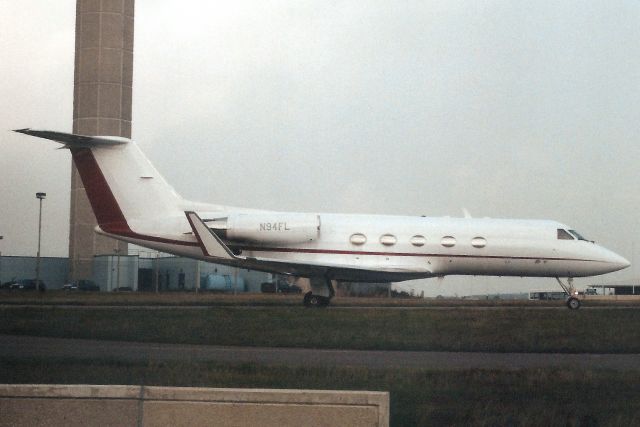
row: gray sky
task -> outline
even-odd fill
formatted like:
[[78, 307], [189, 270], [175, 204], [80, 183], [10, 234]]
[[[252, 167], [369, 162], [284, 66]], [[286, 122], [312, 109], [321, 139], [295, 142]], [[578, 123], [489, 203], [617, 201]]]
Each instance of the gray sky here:
[[[640, 179], [640, 4], [636, 1], [288, 1], [219, 1], [136, 0], [133, 136], [167, 179], [185, 198], [249, 207], [301, 211], [461, 216], [463, 206], [475, 216], [556, 219], [635, 262], [640, 251]], [[44, 206], [43, 255], [67, 256], [70, 156], [55, 145], [8, 132], [21, 126], [71, 131], [72, 113], [75, 0], [0, 0], [0, 236], [0, 252], [9, 255], [33, 255], [37, 241], [37, 190], [49, 193]], [[427, 294], [459, 294], [555, 287], [549, 279], [448, 278], [406, 285]], [[634, 267], [602, 278], [581, 280], [580, 284], [632, 278], [639, 271]]]

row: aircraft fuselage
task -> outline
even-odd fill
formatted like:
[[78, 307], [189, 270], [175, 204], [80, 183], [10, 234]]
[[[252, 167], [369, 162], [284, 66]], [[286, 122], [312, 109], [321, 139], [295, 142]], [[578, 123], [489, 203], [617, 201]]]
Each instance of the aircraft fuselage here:
[[[590, 241], [579, 239], [569, 234], [569, 227], [556, 221], [459, 218], [387, 216], [378, 215], [318, 214], [318, 236], [309, 242], [287, 242], [287, 238], [260, 237], [260, 224], [256, 224], [255, 233], [245, 240], [223, 240], [235, 253], [244, 258], [243, 262], [225, 262], [232, 265], [245, 265], [255, 269], [306, 276], [321, 275], [344, 281], [398, 281], [437, 276], [458, 275], [522, 276], [533, 277], [579, 277], [603, 274], [628, 267], [628, 261], [611, 251]], [[134, 243], [171, 253], [212, 261], [196, 246], [175, 245], [136, 239], [129, 239]], [[300, 214], [273, 212], [260, 212], [259, 216], [271, 218], [272, 229], [280, 227], [283, 235], [290, 231], [286, 218]], [[218, 211], [198, 214], [203, 218], [211, 217], [226, 218], [230, 213]], [[568, 238], [559, 239], [559, 230], [565, 232]], [[189, 229], [185, 229], [182, 235], [189, 235]]]

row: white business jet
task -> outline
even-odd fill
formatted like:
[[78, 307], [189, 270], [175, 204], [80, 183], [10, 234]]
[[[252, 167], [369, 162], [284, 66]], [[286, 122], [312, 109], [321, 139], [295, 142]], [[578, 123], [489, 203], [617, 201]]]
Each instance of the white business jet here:
[[[619, 255], [584, 238], [570, 227], [554, 221], [459, 218], [441, 218], [340, 214], [293, 213], [247, 209], [187, 201], [180, 197], [151, 164], [135, 143], [129, 139], [109, 136], [86, 136], [43, 130], [21, 129], [16, 132], [60, 142], [70, 150], [98, 222], [96, 232], [117, 239], [167, 253], [243, 268], [310, 278], [312, 290], [304, 296], [304, 306], [327, 306], [334, 295], [332, 280], [376, 282], [400, 281], [450, 275], [478, 275], [544, 277], [556, 278], [568, 295], [567, 304], [572, 310], [581, 306], [571, 286], [571, 278], [604, 274], [628, 267], [630, 263]], [[569, 279], [566, 286], [559, 278]]]

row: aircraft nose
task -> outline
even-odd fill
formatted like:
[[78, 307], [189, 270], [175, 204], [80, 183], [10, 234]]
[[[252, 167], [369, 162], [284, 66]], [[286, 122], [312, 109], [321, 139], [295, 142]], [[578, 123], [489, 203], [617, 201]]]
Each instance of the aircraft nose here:
[[618, 256], [617, 267], [618, 265], [619, 269], [623, 269], [629, 267], [631, 264], [628, 260], [621, 256]]
[[609, 267], [611, 272], [620, 270], [626, 268], [630, 266], [630, 262], [623, 257], [611, 251], [606, 250], [607, 254], [606, 253], [605, 261]]

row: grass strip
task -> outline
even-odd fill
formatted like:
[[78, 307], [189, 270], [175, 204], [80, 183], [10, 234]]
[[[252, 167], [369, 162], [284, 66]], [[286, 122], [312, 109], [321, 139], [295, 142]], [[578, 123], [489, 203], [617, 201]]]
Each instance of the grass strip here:
[[[91, 292], [56, 290], [50, 290], [43, 293], [0, 290], [0, 304], [7, 305], [66, 305], [89, 306], [213, 306], [221, 307], [228, 306], [287, 306], [298, 307], [302, 305], [302, 295], [268, 294], [240, 293], [240, 294], [204, 292], [199, 293], [178, 291], [157, 293], [147, 292]], [[564, 307], [563, 301], [544, 301], [485, 299], [446, 298], [394, 298], [372, 297], [351, 297], [341, 296], [333, 299], [330, 305], [338, 307], [410, 307], [414, 308], [425, 307]], [[606, 299], [591, 298], [582, 302], [587, 306], [595, 306], [640, 307], [640, 299], [628, 299], [634, 297], [621, 297], [621, 299]]]
[[503, 309], [381, 310], [373, 308], [346, 310], [311, 310], [300, 307], [218, 307], [197, 309], [160, 307], [146, 309], [102, 307], [22, 307], [0, 306], [0, 333], [57, 337], [191, 344], [385, 350], [516, 352], [613, 353], [640, 353], [640, 310], [625, 308], [571, 311], [567, 310]]

